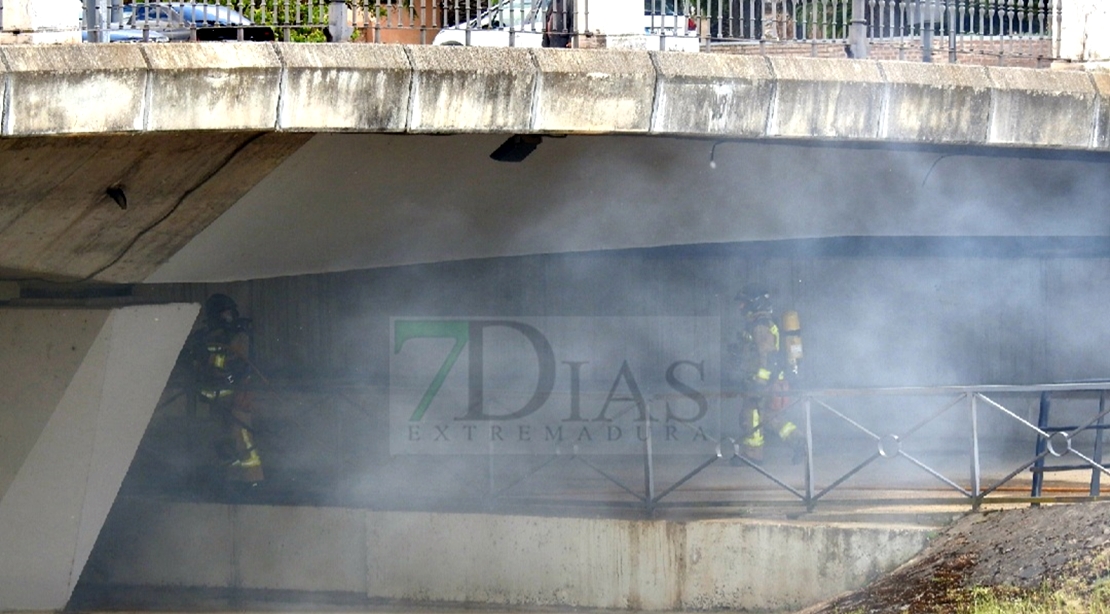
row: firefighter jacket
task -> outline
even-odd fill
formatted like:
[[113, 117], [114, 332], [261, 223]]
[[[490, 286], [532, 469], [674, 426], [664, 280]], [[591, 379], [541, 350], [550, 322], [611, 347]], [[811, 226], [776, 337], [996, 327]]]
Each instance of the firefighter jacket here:
[[242, 319], [196, 331], [190, 338], [191, 353], [196, 374], [198, 390], [203, 397], [211, 400], [232, 395], [236, 389], [240, 389], [248, 382], [250, 374], [249, 350], [250, 346], [249, 321]]
[[737, 342], [730, 348], [735, 376], [735, 381], [741, 392], [760, 395], [768, 393], [773, 382], [783, 378], [783, 372], [780, 363], [780, 339], [779, 328], [770, 316], [758, 316], [748, 322], [744, 329], [738, 333]]

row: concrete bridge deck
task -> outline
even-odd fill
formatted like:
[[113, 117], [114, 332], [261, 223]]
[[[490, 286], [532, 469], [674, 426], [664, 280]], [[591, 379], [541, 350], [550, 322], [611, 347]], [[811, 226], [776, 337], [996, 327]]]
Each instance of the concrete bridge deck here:
[[[570, 247], [573, 251], [740, 240], [869, 235], [871, 228], [843, 228], [843, 214], [792, 232], [763, 222], [743, 234], [721, 233], [720, 217], [735, 193], [782, 193], [782, 187], [748, 179], [733, 149], [778, 168], [757, 171], [777, 182], [800, 179], [788, 167], [814, 144], [828, 145], [829, 159], [808, 161], [818, 177], [845, 177], [805, 188], [851, 208], [860, 191], [871, 201], [901, 189], [882, 178], [912, 166], [918, 192], [939, 157], [978, 151], [969, 167], [997, 192], [1038, 172], [1041, 186], [1072, 179], [1031, 158], [1110, 152], [1110, 73], [888, 62], [595, 50], [447, 49], [423, 46], [213, 43], [182, 46], [148, 45], [9, 46], [0, 49], [5, 102], [0, 117], [0, 159], [7, 201], [0, 211], [0, 270], [9, 278], [120, 282], [235, 279], [467, 258], [561, 251], [541, 240], [513, 241], [555, 210], [579, 216], [559, 194], [533, 186], [604, 180], [581, 175], [582, 165], [610, 165], [609, 178], [642, 185], [660, 198], [697, 208], [685, 217], [707, 220], [707, 227], [676, 235], [669, 219], [645, 227], [646, 215], [605, 212], [615, 226], [636, 226], [640, 241], [593, 236]], [[305, 215], [304, 198], [315, 201], [317, 247], [337, 242], [343, 249], [305, 268], [305, 251], [285, 262], [235, 271], [191, 264], [151, 277], [158, 267], [236, 203], [251, 203], [248, 228], [224, 231], [256, 238], [255, 229], [286, 226], [290, 189], [299, 190], [292, 215]], [[457, 219], [484, 215], [475, 198], [510, 214], [502, 217], [513, 237], [482, 221], [485, 249], [472, 249], [447, 240], [442, 251], [408, 255], [396, 244], [366, 252], [350, 248], [406, 235], [415, 209]], [[546, 135], [547, 161], [501, 166], [485, 158], [506, 135]], [[632, 209], [619, 184], [591, 189], [593, 206]], [[1086, 234], [1098, 225], [1086, 224], [1052, 234]], [[723, 172], [705, 176], [706, 165], [715, 154]], [[359, 218], [367, 201], [374, 204], [374, 223]], [[914, 223], [881, 234], [919, 234]], [[258, 244], [249, 253], [277, 254], [283, 250]], [[612, 138], [653, 137], [632, 147]], [[112, 186], [122, 187], [123, 204], [106, 195]], [[1013, 229], [976, 230], [975, 234], [1013, 235]], [[1009, 162], [1005, 178], [988, 158]], [[390, 197], [398, 189], [413, 191], [402, 201]], [[1084, 169], [1080, 182], [1101, 180]], [[459, 135], [450, 142], [431, 135]], [[1077, 211], [1066, 219], [1088, 219]]]

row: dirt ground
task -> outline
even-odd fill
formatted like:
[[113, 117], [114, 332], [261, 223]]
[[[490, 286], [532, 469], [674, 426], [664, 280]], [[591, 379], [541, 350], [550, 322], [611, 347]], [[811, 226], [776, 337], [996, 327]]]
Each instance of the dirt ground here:
[[1054, 593], [1064, 596], [1074, 603], [1106, 602], [1110, 589], [1110, 502], [1101, 501], [968, 514], [941, 531], [919, 555], [893, 572], [877, 579], [864, 589], [805, 610], [803, 614], [952, 613], [971, 603], [972, 594], [986, 590], [998, 595], [1015, 596]]

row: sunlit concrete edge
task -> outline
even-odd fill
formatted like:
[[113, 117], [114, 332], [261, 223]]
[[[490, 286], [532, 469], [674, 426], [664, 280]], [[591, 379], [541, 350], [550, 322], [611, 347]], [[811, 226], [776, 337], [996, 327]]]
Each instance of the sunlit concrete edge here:
[[821, 139], [1106, 150], [1105, 115], [1110, 99], [1096, 72], [960, 66], [881, 61], [790, 57], [759, 58], [646, 51], [451, 48], [358, 44], [305, 47], [290, 43], [222, 43], [166, 47], [151, 43], [127, 46], [17, 45], [0, 49], [8, 95], [2, 122], [4, 136], [153, 132], [176, 130], [245, 130], [321, 132], [644, 134], [724, 138]]

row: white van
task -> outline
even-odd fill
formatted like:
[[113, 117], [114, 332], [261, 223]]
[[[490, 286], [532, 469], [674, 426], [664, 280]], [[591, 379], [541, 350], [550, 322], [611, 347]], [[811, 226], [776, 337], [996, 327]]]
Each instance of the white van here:
[[[473, 19], [440, 30], [433, 40], [434, 45], [451, 45], [506, 47], [541, 47], [546, 9], [550, 0], [503, 0]], [[635, 34], [608, 35], [607, 46], [611, 48], [640, 49], [697, 52], [700, 48], [696, 21], [674, 10], [676, 0], [644, 0], [644, 11], [640, 28], [632, 28]]]

